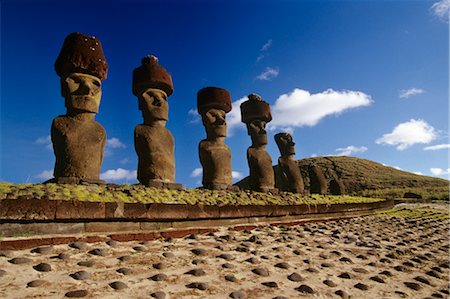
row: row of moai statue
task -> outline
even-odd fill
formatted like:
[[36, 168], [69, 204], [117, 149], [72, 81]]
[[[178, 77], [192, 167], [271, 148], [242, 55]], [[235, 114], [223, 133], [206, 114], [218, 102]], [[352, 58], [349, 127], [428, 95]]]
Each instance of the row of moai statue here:
[[[67, 36], [55, 64], [55, 69], [61, 80], [61, 94], [65, 99], [66, 115], [56, 117], [53, 121], [51, 129], [51, 138], [56, 158], [54, 170], [54, 178], [48, 182], [80, 184], [84, 183], [104, 183], [100, 178], [100, 171], [106, 139], [105, 129], [94, 119], [98, 112], [102, 91], [102, 81], [106, 79], [108, 68], [101, 44], [97, 38], [78, 33], [72, 33]], [[144, 120], [143, 124], [137, 125], [134, 132], [135, 149], [138, 157], [137, 179], [143, 185], [162, 188], [179, 189], [181, 185], [175, 183], [174, 139], [171, 133], [165, 126], [168, 119], [168, 98], [174, 91], [171, 74], [158, 63], [158, 59], [154, 55], [142, 58], [142, 64], [133, 71], [132, 93], [138, 98], [138, 104]], [[291, 135], [287, 133], [279, 133], [274, 136], [282, 156], [278, 159], [279, 181], [275, 189], [275, 176], [272, 165], [272, 159], [265, 149], [268, 142], [266, 124], [272, 120], [269, 104], [264, 101], [257, 94], [250, 94], [246, 102], [241, 104], [241, 117], [253, 142], [246, 152], [250, 171], [250, 188], [257, 191], [276, 193], [277, 189], [299, 193], [304, 193], [304, 184], [298, 165], [294, 159], [295, 151]], [[217, 190], [235, 190], [232, 181], [231, 152], [225, 142], [227, 130], [225, 116], [232, 108], [231, 96], [226, 89], [214, 87], [207, 87], [200, 90], [197, 95], [197, 108], [206, 129], [206, 138], [199, 143], [199, 156], [203, 171], [203, 188]]]

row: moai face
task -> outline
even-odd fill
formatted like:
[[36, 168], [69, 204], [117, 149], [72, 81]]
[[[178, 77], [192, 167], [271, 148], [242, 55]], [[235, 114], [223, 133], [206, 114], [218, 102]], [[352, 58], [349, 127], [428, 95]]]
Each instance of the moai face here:
[[265, 128], [266, 126], [266, 121], [262, 120], [254, 120], [247, 124], [248, 133], [251, 137], [253, 145], [256, 146], [262, 146], [267, 145], [268, 141], [267, 132]]
[[65, 106], [70, 111], [77, 110], [83, 112], [98, 113], [102, 93], [101, 86], [101, 80], [95, 76], [82, 73], [72, 73], [61, 79], [61, 89], [62, 95], [65, 99]]
[[295, 155], [295, 143], [294, 143], [291, 135], [287, 133], [280, 133], [275, 136], [276, 142], [280, 151], [282, 157], [283, 156], [288, 156]]
[[208, 137], [216, 138], [219, 137], [226, 137], [227, 130], [226, 121], [226, 112], [220, 109], [209, 109], [206, 113], [202, 114], [202, 120], [207, 132]]
[[159, 89], [149, 88], [145, 90], [138, 94], [139, 104], [139, 109], [142, 111], [145, 122], [150, 122], [162, 120], [166, 121], [168, 118], [168, 111], [169, 109], [166, 92]]

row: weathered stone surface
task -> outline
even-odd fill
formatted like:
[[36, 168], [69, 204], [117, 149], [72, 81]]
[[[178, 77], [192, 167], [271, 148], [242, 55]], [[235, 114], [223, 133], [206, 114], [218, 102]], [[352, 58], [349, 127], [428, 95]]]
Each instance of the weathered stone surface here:
[[161, 182], [174, 183], [175, 177], [174, 139], [170, 131], [165, 126], [168, 119], [168, 97], [173, 93], [173, 86], [171, 75], [158, 63], [158, 59], [154, 56], [147, 56], [142, 59], [142, 65], [133, 71], [133, 94], [138, 97], [139, 110], [141, 110], [144, 121], [142, 125], [136, 126], [134, 133], [134, 139], [135, 149], [138, 156], [138, 164], [137, 177], [140, 183], [145, 185], [160, 186], [152, 184], [155, 182]]
[[304, 184], [303, 179], [301, 175], [300, 169], [297, 163], [294, 159], [295, 153], [295, 143], [293, 142], [291, 134], [287, 133], [279, 133], [275, 135], [275, 140], [277, 144], [280, 151], [281, 155], [278, 160], [278, 167], [276, 168], [278, 172], [276, 176], [276, 186], [279, 190], [292, 192], [295, 193], [304, 193]]
[[310, 185], [310, 193], [313, 194], [325, 194], [327, 193], [328, 185], [327, 181], [320, 166], [319, 166], [315, 164], [311, 164], [308, 169], [309, 173]]
[[207, 87], [200, 90], [197, 95], [197, 103], [198, 111], [201, 115], [203, 124], [205, 126], [207, 138], [203, 140], [199, 143], [199, 154], [200, 160], [203, 170], [203, 174], [202, 183], [204, 188], [216, 190], [224, 190], [229, 189], [232, 184], [231, 152], [224, 141], [226, 136], [227, 130], [225, 115], [231, 110], [231, 97], [228, 91], [222, 88], [212, 87]]
[[101, 202], [91, 202], [72, 200], [68, 201], [62, 200], [57, 202], [55, 219], [105, 219], [105, 203]]
[[52, 200], [34, 199], [35, 198], [27, 199], [18, 198], [16, 199], [8, 199], [0, 200], [0, 219], [13, 219], [18, 220], [22, 219], [39, 220], [52, 220], [55, 218], [56, 202]]
[[60, 53], [55, 63], [55, 69], [61, 80], [61, 93], [64, 98], [67, 111], [66, 115], [56, 117], [53, 121], [51, 129], [51, 138], [56, 159], [54, 171], [55, 179], [51, 182], [64, 183], [104, 183], [99, 178], [106, 138], [105, 130], [94, 118], [99, 108], [101, 96], [101, 83], [106, 77], [108, 67], [103, 52], [100, 42], [94, 37], [87, 36], [80, 33], [72, 33], [67, 36]]
[[252, 145], [247, 149], [247, 156], [250, 172], [250, 189], [257, 191], [265, 192], [274, 191], [275, 189], [275, 183], [274, 172], [272, 166], [272, 159], [266, 150], [266, 146], [268, 142], [267, 133], [265, 127], [267, 123], [271, 121], [270, 107], [269, 104], [262, 100], [260, 96], [255, 94], [250, 94], [248, 97], [249, 100], [241, 104], [241, 116], [242, 122], [246, 123], [248, 133], [251, 137], [252, 141]]

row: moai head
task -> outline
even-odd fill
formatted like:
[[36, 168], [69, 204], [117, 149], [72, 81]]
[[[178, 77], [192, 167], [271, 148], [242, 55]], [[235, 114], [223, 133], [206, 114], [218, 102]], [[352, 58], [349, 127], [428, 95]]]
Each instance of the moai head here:
[[213, 140], [222, 137], [226, 137], [227, 132], [226, 119], [226, 113], [230, 112], [232, 108], [230, 94], [226, 89], [215, 87], [207, 87], [200, 90], [197, 95], [197, 105], [199, 114], [201, 114], [204, 127], [205, 125], [208, 140]]
[[65, 99], [65, 105], [69, 114], [86, 113], [98, 113], [102, 93], [101, 88], [102, 81], [106, 79], [108, 67], [107, 63], [105, 59], [100, 41], [95, 37], [88, 36], [77, 32], [68, 35], [64, 41], [63, 46], [54, 66], [57, 73], [61, 79], [61, 94]]
[[151, 123], [157, 121], [168, 121], [168, 98], [173, 92], [173, 85], [171, 75], [158, 62], [158, 58], [154, 56], [150, 55], [143, 58], [141, 62], [141, 66], [133, 70], [133, 94], [138, 97], [139, 108], [142, 112], [145, 123]]
[[283, 132], [276, 134], [274, 137], [281, 154], [282, 157], [287, 157], [294, 156], [295, 154], [295, 144], [293, 141], [291, 134], [284, 132]]
[[265, 128], [267, 123], [272, 120], [269, 104], [261, 99], [259, 95], [255, 94], [251, 94], [248, 96], [249, 100], [242, 103], [240, 107], [241, 109], [241, 120], [245, 123], [247, 127], [248, 133], [251, 137], [252, 141], [252, 146], [255, 147], [264, 146], [268, 143], [267, 132]]

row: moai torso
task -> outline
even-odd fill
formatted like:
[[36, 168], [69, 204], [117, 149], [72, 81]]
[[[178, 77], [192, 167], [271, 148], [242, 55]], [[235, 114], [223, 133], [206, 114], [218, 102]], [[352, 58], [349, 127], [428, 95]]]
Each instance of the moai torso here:
[[100, 170], [102, 162], [106, 136], [105, 129], [99, 123], [92, 119], [82, 121], [70, 116], [59, 116], [54, 119], [51, 128], [51, 136], [56, 158], [54, 173], [55, 177], [69, 177], [78, 178], [87, 181], [92, 181], [99, 180]]
[[291, 192], [296, 193], [304, 193], [304, 184], [303, 179], [301, 175], [300, 170], [295, 160], [287, 158], [280, 157], [278, 160], [278, 168], [279, 174], [278, 176], [280, 183], [277, 187], [282, 190]]
[[144, 184], [151, 180], [157, 180], [165, 182], [174, 182], [175, 180], [174, 139], [172, 135], [165, 127], [161, 126], [138, 125], [135, 129], [135, 147], [138, 157], [138, 181]]
[[212, 141], [202, 140], [199, 145], [199, 153], [200, 159], [203, 169], [203, 179], [202, 183], [204, 187], [214, 189], [225, 189], [232, 184], [231, 152], [225, 143], [219, 143]]
[[274, 174], [272, 166], [272, 160], [270, 156], [264, 148], [259, 148], [249, 147], [247, 151], [247, 157], [249, 166], [250, 174], [250, 178], [252, 189], [259, 191], [266, 192], [274, 189], [275, 185]]
[[327, 193], [328, 185], [327, 181], [320, 166], [314, 164], [309, 166], [310, 191], [311, 194], [325, 194]]

